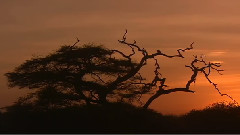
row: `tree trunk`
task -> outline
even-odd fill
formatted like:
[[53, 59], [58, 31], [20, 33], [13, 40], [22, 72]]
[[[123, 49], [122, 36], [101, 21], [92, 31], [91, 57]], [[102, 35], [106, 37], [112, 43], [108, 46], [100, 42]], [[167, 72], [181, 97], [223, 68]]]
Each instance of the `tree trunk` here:
[[107, 98], [107, 93], [105, 91], [104, 93], [100, 93], [98, 94], [100, 103], [103, 104], [104, 104], [108, 103]]

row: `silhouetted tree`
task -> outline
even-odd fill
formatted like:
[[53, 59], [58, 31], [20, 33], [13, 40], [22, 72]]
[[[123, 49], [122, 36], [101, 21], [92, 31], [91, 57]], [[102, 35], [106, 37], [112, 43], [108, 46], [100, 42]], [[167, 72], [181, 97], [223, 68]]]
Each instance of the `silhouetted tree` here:
[[[215, 87], [221, 95], [227, 95], [221, 93], [217, 87], [217, 85], [210, 80], [209, 77], [211, 70], [222, 71], [216, 68], [221, 67], [220, 63], [206, 63], [203, 59], [196, 56], [189, 66], [193, 73], [189, 80], [184, 87], [180, 88], [167, 89], [165, 82], [166, 78], [162, 77], [159, 71], [160, 67], [158, 63], [157, 56], [163, 56], [169, 58], [173, 58], [177, 57], [184, 58], [183, 52], [193, 49], [193, 42], [188, 48], [182, 49], [178, 49], [176, 55], [168, 55], [159, 50], [151, 54], [146, 50], [138, 46], [136, 42], [130, 43], [126, 41], [127, 29], [119, 43], [127, 46], [131, 49], [131, 53], [127, 54], [119, 50], [110, 50], [101, 46], [87, 45], [81, 47], [75, 46], [79, 41], [70, 46], [63, 46], [55, 52], [45, 57], [37, 57], [27, 61], [18, 67], [12, 72], [6, 73], [10, 87], [18, 86], [23, 89], [27, 87], [31, 89], [37, 88], [39, 90], [26, 98], [22, 98], [21, 101], [27, 101], [35, 97], [38, 99], [36, 103], [41, 105], [62, 105], [67, 103], [71, 104], [75, 101], [84, 102], [87, 104], [103, 104], [113, 100], [122, 101], [138, 101], [141, 97], [144, 94], [157, 89], [156, 93], [150, 97], [143, 107], [146, 108], [157, 98], [162, 95], [180, 91], [193, 93], [194, 91], [190, 90], [190, 86], [196, 79], [197, 75], [199, 72], [203, 73], [209, 82], [215, 86]], [[141, 76], [140, 70], [148, 63], [146, 62], [151, 59], [155, 60], [155, 70], [153, 71], [155, 75], [152, 81], [149, 82]], [[138, 53], [142, 54], [139, 62], [134, 62], [133, 57]], [[202, 67], [195, 66], [198, 63], [203, 63]]]

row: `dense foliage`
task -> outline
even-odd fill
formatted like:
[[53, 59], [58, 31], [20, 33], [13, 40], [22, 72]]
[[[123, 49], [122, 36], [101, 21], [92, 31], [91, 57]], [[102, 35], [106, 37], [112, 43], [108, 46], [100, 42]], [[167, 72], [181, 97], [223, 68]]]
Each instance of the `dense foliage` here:
[[35, 102], [35, 105], [48, 106], [61, 106], [78, 102], [79, 104], [84, 100], [86, 104], [97, 103], [102, 103], [107, 102], [107, 98], [112, 98], [120, 100], [123, 98], [132, 98], [137, 95], [132, 93], [141, 92], [134, 86], [128, 86], [129, 82], [133, 83], [139, 79], [137, 75], [130, 76], [128, 81], [117, 83], [112, 87], [110, 87], [118, 77], [130, 72], [132, 66], [136, 66], [137, 64], [133, 62], [129, 62], [128, 60], [113, 57], [113, 51], [112, 51], [101, 46], [85, 45], [81, 47], [73, 46], [63, 46], [59, 49], [51, 54], [44, 57], [38, 57], [28, 60], [19, 66], [12, 72], [6, 73], [10, 87], [13, 87], [17, 86], [21, 88], [37, 89], [37, 92], [30, 94], [26, 97], [20, 98], [19, 102], [26, 103]]

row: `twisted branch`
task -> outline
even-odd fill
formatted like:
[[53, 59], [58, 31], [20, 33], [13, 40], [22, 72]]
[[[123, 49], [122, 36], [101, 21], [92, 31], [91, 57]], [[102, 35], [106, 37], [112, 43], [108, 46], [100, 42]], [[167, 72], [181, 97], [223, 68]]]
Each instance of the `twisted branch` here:
[[[194, 93], [194, 91], [190, 90], [190, 85], [197, 80], [196, 79], [196, 78], [199, 72], [203, 73], [210, 84], [212, 84], [214, 87], [218, 92], [221, 96], [226, 96], [232, 100], [233, 100], [233, 102], [238, 104], [236, 100], [235, 100], [230, 96], [227, 94], [225, 94], [221, 93], [221, 92], [217, 86], [217, 84], [211, 81], [209, 77], [210, 74], [212, 70], [218, 71], [217, 72], [221, 75], [222, 75], [220, 72], [225, 70], [219, 69], [217, 68], [221, 67], [221, 64], [219, 63], [210, 63], [212, 62], [207, 63], [201, 56], [199, 60], [197, 56], [194, 56], [194, 60], [192, 61], [190, 65], [186, 65], [186, 67], [190, 68], [193, 72], [193, 73], [190, 79], [186, 84], [186, 87], [184, 88], [176, 88], [172, 89], [164, 90], [163, 85], [164, 87], [164, 81], [161, 81], [161, 86], [160, 84], [159, 88], [155, 94], [151, 97], [148, 100], [143, 107], [143, 108], [147, 108], [152, 102], [154, 100], [160, 96], [164, 94], [168, 94], [170, 93], [179, 91], [188, 92]], [[205, 66], [200, 67], [196, 66], [196, 63], [201, 63]]]
[[[184, 49], [178, 49], [176, 55], [169, 55], [164, 53], [159, 50], [157, 50], [157, 52], [150, 54], [143, 48], [140, 48], [135, 40], [134, 41], [133, 43], [130, 43], [126, 41], [127, 39], [126, 34], [127, 36], [127, 30], [126, 30], [121, 40], [117, 40], [119, 41], [119, 43], [126, 45], [131, 48], [132, 52], [131, 54], [127, 55], [124, 53], [118, 50], [111, 50], [114, 52], [118, 53], [123, 57], [129, 60], [130, 63], [132, 60], [132, 55], [133, 57], [136, 53], [136, 51], [140, 52], [142, 55], [142, 57], [140, 61], [136, 67], [132, 66], [132, 69], [126, 74], [122, 76], [118, 76], [116, 80], [114, 81], [108, 86], [109, 90], [110, 91], [118, 87], [117, 86], [117, 85], [128, 80], [130, 78], [136, 75], [136, 74], [140, 74], [141, 77], [141, 75], [139, 72], [141, 68], [145, 65], [146, 65], [148, 59], [154, 59], [155, 61], [155, 68], [154, 72], [155, 76], [151, 82], [149, 83], [145, 83], [140, 79], [138, 83], [131, 83], [128, 85], [138, 84], [143, 85], [143, 87], [144, 91], [148, 91], [154, 87], [156, 87], [158, 85], [158, 81], [160, 84], [159, 89], [155, 95], [151, 98], [149, 100], [144, 106], [146, 108], [154, 99], [163, 94], [168, 94], [172, 92], [180, 91], [191, 92], [195, 92], [193, 91], [192, 91], [187, 88], [178, 88], [166, 90], [163, 88], [168, 86], [164, 84], [166, 79], [161, 77], [162, 76], [160, 72], [159, 73], [160, 67], [160, 66], [157, 59], [154, 57], [161, 56], [172, 58], [177, 57], [184, 58], [183, 54], [182, 53], [189, 50], [193, 49], [193, 46], [194, 42], [189, 45], [191, 46]], [[191, 82], [192, 81], [188, 82], [191, 83]]]
[[[208, 65], [206, 61], [201, 58], [202, 59], [198, 59], [198, 57], [197, 56], [193, 56], [195, 57], [191, 64], [191, 66], [185, 66], [191, 68], [196, 75], [195, 74], [195, 79], [196, 77], [198, 72], [199, 72], [203, 73], [205, 77], [208, 81], [208, 82], [214, 86], [214, 87], [218, 92], [221, 96], [226, 96], [232, 100], [233, 102], [238, 104], [236, 100], [231, 97], [231, 96], [227, 94], [223, 94], [219, 89], [217, 86], [217, 84], [210, 80], [209, 76], [212, 70], [216, 71], [221, 75], [222, 75], [221, 71], [225, 71], [221, 69], [217, 69], [222, 66], [221, 65], [220, 63], [214, 63], [208, 62]], [[196, 63], [202, 63], [205, 65], [201, 67], [199, 67], [195, 66]]]

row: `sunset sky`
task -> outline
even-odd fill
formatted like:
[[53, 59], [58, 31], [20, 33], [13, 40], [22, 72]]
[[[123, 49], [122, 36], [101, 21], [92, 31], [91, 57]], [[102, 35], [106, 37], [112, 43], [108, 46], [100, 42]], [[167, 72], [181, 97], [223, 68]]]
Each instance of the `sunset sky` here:
[[[221, 91], [230, 95], [236, 100], [240, 102], [240, 22], [240, 0], [153, 0], [149, 1], [139, 0], [93, 0], [89, 1], [75, 0], [0, 0], [0, 39], [1, 43], [0, 48], [0, 107], [12, 104], [20, 96], [24, 95], [32, 90], [13, 88], [9, 89], [7, 86], [7, 80], [3, 73], [11, 71], [17, 66], [34, 55], [45, 55], [57, 49], [62, 45], [69, 45], [74, 43], [77, 37], [81, 40], [81, 44], [92, 42], [98, 44], [102, 44], [111, 49], [119, 49], [128, 50], [116, 41], [121, 38], [126, 28], [128, 31], [128, 42], [136, 40], [138, 45], [152, 52], [158, 49], [169, 54], [175, 54], [177, 49], [187, 47], [194, 41], [194, 50], [185, 53], [186, 58], [166, 59], [168, 58], [158, 57], [160, 64], [163, 76], [167, 78], [166, 84], [172, 87], [183, 87], [191, 76], [191, 70], [184, 68], [185, 64], [189, 64], [193, 58], [194, 54], [200, 55], [204, 54], [207, 61], [218, 61], [222, 63], [224, 71], [222, 77], [215, 72], [210, 77], [218, 86]], [[216, 102], [221, 101], [231, 101], [226, 97], [221, 97], [211, 84], [208, 83], [204, 76], [199, 75], [195, 84], [191, 86], [191, 90], [196, 90], [194, 94], [181, 92], [165, 95], [154, 101], [150, 108], [154, 109], [165, 114], [182, 114], [194, 109], [199, 109]], [[148, 65], [143, 70], [143, 75], [148, 78], [152, 77], [152, 66]]]

